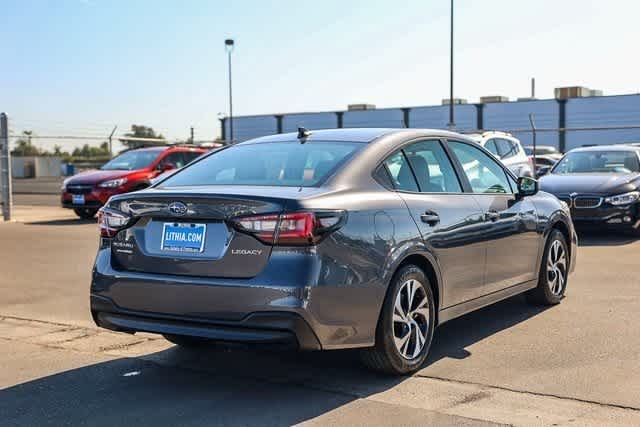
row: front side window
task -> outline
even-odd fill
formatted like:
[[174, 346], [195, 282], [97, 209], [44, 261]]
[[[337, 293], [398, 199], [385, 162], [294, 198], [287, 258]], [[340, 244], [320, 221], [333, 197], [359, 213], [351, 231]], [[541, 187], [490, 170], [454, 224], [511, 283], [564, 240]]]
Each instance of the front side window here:
[[167, 155], [160, 163], [160, 167], [163, 167], [170, 164], [173, 168], [179, 168], [183, 167], [186, 163], [182, 152], [175, 152]]
[[480, 149], [469, 144], [453, 141], [449, 141], [449, 146], [457, 157], [471, 186], [474, 193], [508, 194], [512, 192], [506, 173], [502, 167], [493, 159]]
[[493, 154], [497, 157], [500, 158], [500, 156], [495, 139], [490, 139], [485, 143], [484, 147]]
[[463, 192], [454, 169], [442, 146], [438, 140], [413, 143], [403, 149], [412, 167], [418, 183], [420, 191], [429, 193], [440, 192], [447, 192], [452, 193]]
[[303, 144], [297, 141], [247, 144], [239, 144], [216, 152], [176, 173], [162, 183], [162, 187], [205, 185], [239, 185], [312, 187], [321, 185], [327, 177], [365, 145], [357, 142], [332, 142], [314, 141]]
[[603, 151], [596, 151], [570, 152], [561, 159], [553, 169], [552, 173], [558, 174], [581, 173], [623, 173], [640, 172], [640, 162], [635, 151]]

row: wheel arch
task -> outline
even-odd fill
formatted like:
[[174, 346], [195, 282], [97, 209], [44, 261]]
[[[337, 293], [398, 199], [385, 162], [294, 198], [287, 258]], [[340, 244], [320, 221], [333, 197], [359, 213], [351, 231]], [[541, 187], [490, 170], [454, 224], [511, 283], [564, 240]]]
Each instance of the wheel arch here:
[[[436, 325], [438, 324], [439, 318], [439, 310], [442, 305], [442, 281], [441, 274], [436, 261], [431, 253], [419, 251], [415, 251], [405, 255], [396, 265], [386, 282], [387, 286], [385, 297], [385, 301], [391, 289], [391, 283], [394, 279], [398, 271], [403, 267], [407, 265], [414, 265], [422, 270], [426, 275], [433, 293], [435, 303]], [[380, 318], [384, 304], [382, 304], [378, 318]]]
[[571, 232], [569, 228], [565, 222], [561, 219], [557, 219], [556, 221], [552, 223], [547, 234], [547, 238], [550, 233], [554, 230], [560, 231], [564, 236], [568, 251], [569, 261], [571, 261], [573, 256], [572, 251], [572, 243]]

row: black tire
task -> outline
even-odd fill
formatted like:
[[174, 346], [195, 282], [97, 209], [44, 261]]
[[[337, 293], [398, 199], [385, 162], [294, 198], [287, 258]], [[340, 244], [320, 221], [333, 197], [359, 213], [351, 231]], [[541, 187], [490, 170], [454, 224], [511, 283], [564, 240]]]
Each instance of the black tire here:
[[[547, 240], [540, 267], [537, 287], [531, 290], [526, 293], [527, 300], [531, 303], [537, 305], [554, 305], [559, 303], [564, 297], [567, 285], [568, 273], [568, 269], [570, 262], [568, 247], [564, 235], [558, 230], [553, 229]], [[553, 246], [558, 244], [561, 246], [565, 257], [564, 269], [559, 267], [562, 273], [563, 283], [552, 280], [557, 273], [551, 272], [549, 265], [549, 254], [552, 250]]]
[[181, 347], [189, 348], [193, 348], [204, 347], [212, 345], [214, 342], [205, 338], [189, 336], [164, 334], [163, 337], [170, 342]]
[[[435, 328], [435, 303], [429, 280], [421, 269], [413, 265], [406, 265], [397, 271], [392, 280], [380, 314], [376, 330], [375, 346], [361, 351], [361, 359], [364, 365], [373, 370], [393, 375], [406, 375], [417, 371], [423, 364], [429, 352]], [[418, 299], [426, 298], [429, 316], [428, 322], [421, 326], [420, 330], [424, 332], [424, 344], [418, 355], [408, 358], [402, 355], [395, 343], [395, 333], [399, 331], [398, 327], [403, 328], [410, 335], [413, 331], [416, 341], [418, 338], [415, 331], [408, 325], [394, 320], [394, 311], [397, 297], [400, 292], [404, 292], [404, 285], [411, 280], [417, 281], [421, 286], [422, 291], [417, 290]], [[411, 337], [409, 337], [406, 352], [410, 352]], [[412, 304], [415, 308], [420, 305]], [[417, 315], [411, 313], [409, 317]], [[414, 351], [416, 345], [414, 340]], [[411, 312], [411, 307], [407, 310]]]
[[75, 208], [74, 211], [76, 215], [82, 219], [88, 220], [93, 219], [97, 212], [97, 209], [89, 208]]

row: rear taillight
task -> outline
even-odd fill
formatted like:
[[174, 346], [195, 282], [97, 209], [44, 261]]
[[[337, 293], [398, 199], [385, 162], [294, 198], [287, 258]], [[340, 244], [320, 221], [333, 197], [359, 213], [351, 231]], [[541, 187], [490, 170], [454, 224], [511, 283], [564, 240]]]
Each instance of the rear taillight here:
[[114, 237], [120, 230], [128, 225], [131, 219], [130, 216], [121, 212], [106, 208], [101, 208], [98, 212], [98, 223], [100, 231], [100, 235], [103, 237]]
[[289, 246], [312, 245], [316, 243], [329, 233], [340, 228], [346, 219], [346, 213], [342, 211], [311, 211], [307, 212], [297, 212], [240, 217], [234, 220], [237, 230], [253, 235], [265, 243], [282, 246]]

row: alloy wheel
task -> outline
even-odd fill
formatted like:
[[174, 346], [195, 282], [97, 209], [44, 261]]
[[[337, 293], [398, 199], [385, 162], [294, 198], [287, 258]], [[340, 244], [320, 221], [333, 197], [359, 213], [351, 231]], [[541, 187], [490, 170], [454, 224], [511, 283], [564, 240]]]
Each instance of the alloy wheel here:
[[429, 302], [423, 285], [418, 281], [414, 279], [410, 279], [403, 283], [395, 299], [394, 309], [392, 323], [392, 327], [394, 335], [394, 341], [396, 348], [402, 357], [410, 360], [419, 356], [426, 343], [427, 336], [430, 324], [430, 311]]
[[551, 293], [556, 296], [561, 296], [566, 282], [566, 257], [565, 250], [562, 244], [559, 240], [554, 240], [548, 253], [547, 266], [547, 280]]

